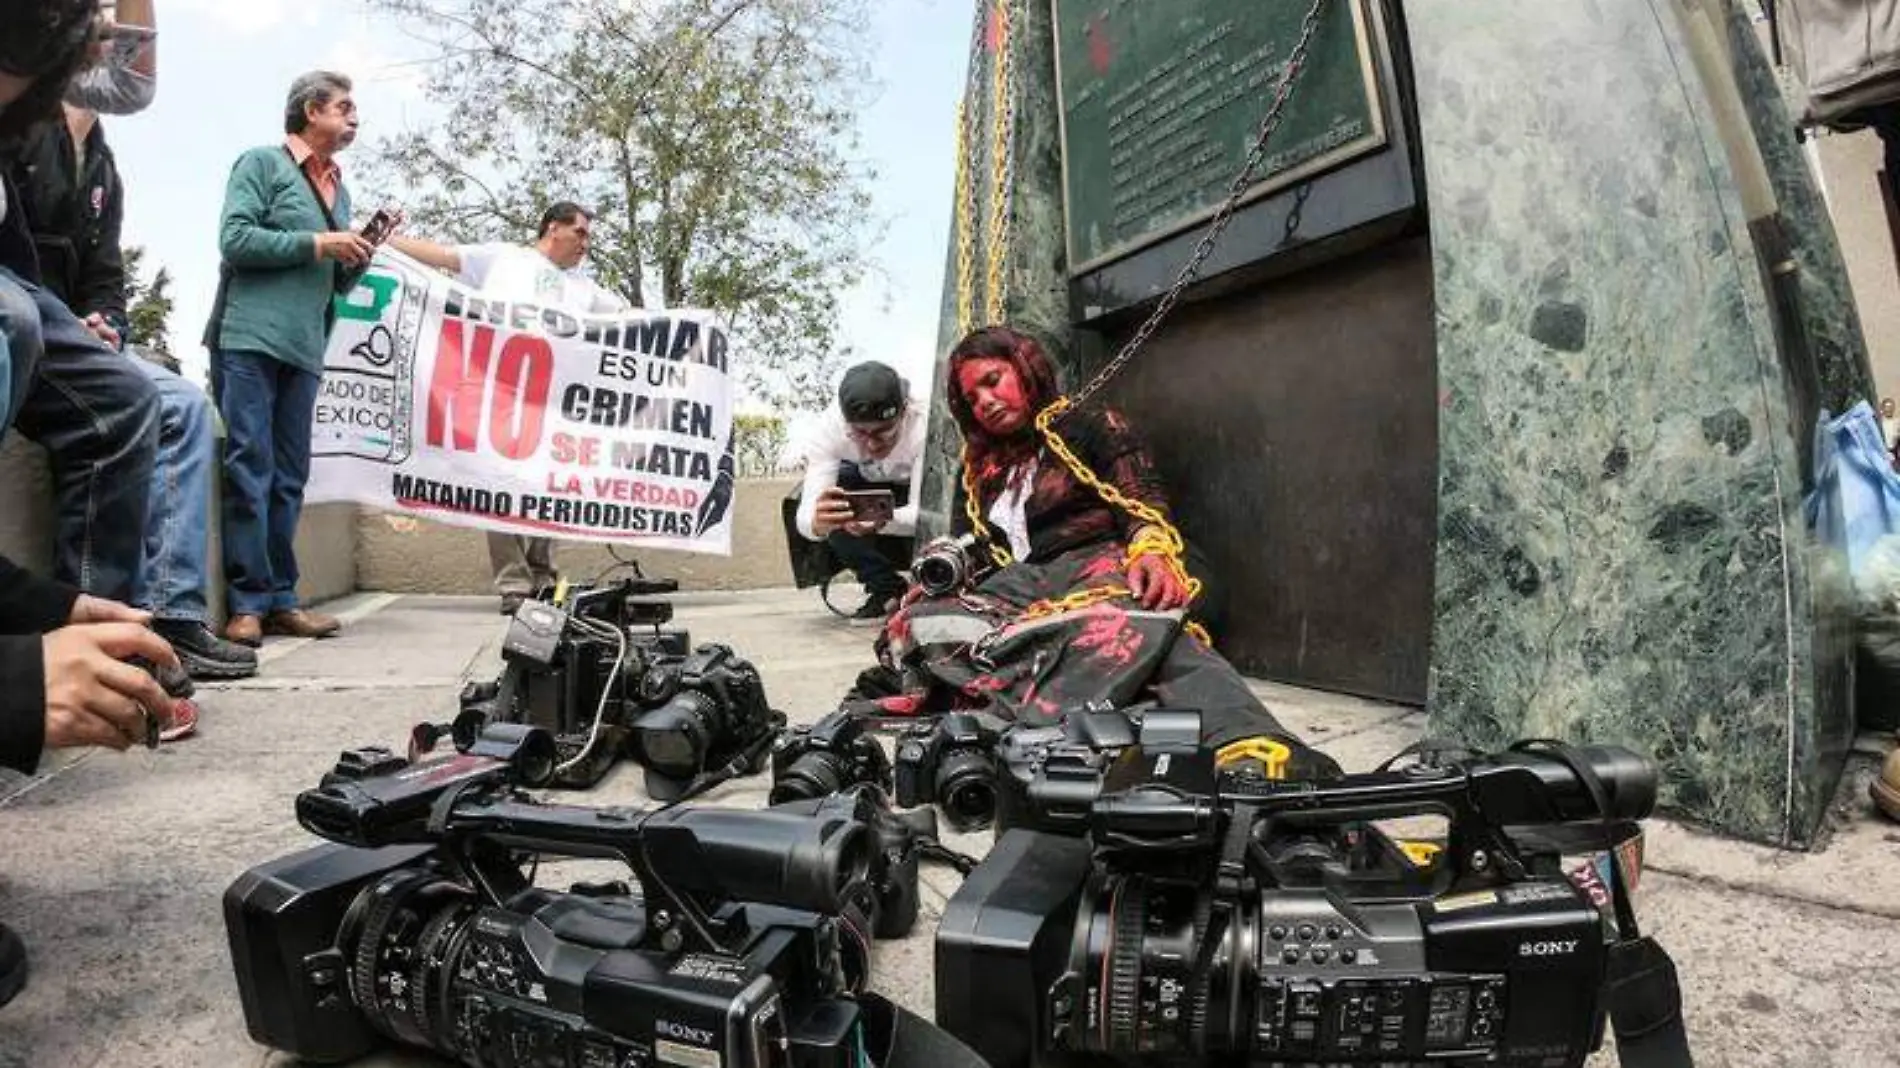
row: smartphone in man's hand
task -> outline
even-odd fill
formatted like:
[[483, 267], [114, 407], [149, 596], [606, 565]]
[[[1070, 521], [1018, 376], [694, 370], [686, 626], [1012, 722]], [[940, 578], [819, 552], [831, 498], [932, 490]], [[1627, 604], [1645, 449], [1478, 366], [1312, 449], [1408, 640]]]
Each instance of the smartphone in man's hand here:
[[887, 489], [842, 491], [845, 499], [851, 507], [853, 521], [877, 524], [888, 523], [894, 518], [895, 500], [893, 492]]

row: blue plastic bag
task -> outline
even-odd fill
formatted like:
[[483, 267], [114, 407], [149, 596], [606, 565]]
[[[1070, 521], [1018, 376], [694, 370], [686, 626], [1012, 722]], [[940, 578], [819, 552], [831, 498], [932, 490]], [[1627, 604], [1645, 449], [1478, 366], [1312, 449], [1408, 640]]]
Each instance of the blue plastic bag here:
[[1871, 406], [1864, 401], [1834, 419], [1823, 412], [1815, 430], [1814, 485], [1804, 505], [1809, 532], [1818, 540], [1843, 552], [1857, 589], [1863, 599], [1881, 602], [1900, 595], [1900, 472], [1895, 472], [1879, 421]]

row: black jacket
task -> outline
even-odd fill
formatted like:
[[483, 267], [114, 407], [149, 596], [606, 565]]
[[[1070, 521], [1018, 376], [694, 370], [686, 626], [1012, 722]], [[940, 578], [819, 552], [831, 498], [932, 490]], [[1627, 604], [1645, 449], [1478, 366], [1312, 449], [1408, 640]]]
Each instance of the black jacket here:
[[79, 591], [34, 575], [0, 556], [0, 765], [30, 773], [37, 767], [44, 744], [45, 684], [41, 635], [66, 624]]
[[102, 124], [95, 123], [86, 139], [84, 164], [77, 160], [70, 131], [63, 119], [40, 124], [12, 149], [6, 164], [20, 198], [14, 206], [31, 230], [41, 285], [59, 297], [81, 319], [97, 311], [124, 336], [127, 325], [127, 281], [120, 244], [123, 216], [123, 189], [113, 154], [105, 140]]

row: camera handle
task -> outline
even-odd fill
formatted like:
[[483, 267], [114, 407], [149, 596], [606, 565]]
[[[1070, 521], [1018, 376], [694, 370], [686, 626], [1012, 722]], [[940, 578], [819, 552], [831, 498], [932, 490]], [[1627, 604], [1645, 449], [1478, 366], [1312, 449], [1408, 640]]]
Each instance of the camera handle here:
[[1674, 962], [1655, 939], [1640, 934], [1623, 869], [1621, 848], [1640, 835], [1640, 825], [1626, 821], [1619, 841], [1618, 822], [1611, 819], [1608, 791], [1588, 763], [1562, 742], [1540, 739], [1522, 741], [1511, 748], [1551, 758], [1564, 764], [1577, 776], [1602, 816], [1590, 837], [1592, 847], [1600, 844], [1606, 851], [1618, 939], [1610, 948], [1605, 985], [1620, 1064], [1627, 1068], [1694, 1068], [1682, 1016], [1680, 987]]

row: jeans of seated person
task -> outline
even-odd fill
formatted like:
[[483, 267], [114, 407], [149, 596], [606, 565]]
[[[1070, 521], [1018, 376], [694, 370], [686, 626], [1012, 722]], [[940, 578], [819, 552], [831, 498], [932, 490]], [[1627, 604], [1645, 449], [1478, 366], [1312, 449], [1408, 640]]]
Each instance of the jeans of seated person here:
[[[858, 536], [834, 530], [824, 541], [843, 566], [854, 574], [869, 594], [886, 600], [902, 596], [908, 587], [908, 581], [878, 547], [878, 535]], [[863, 477], [854, 462], [840, 462], [836, 483], [838, 488], [848, 491], [887, 489], [893, 492], [895, 506], [901, 508], [908, 503], [909, 483], [888, 483], [874, 482]]]
[[15, 428], [45, 448], [52, 471], [57, 507], [54, 577], [91, 595], [128, 602], [143, 558], [143, 534], [150, 509], [149, 487], [158, 444], [159, 402], [156, 388], [128, 359], [105, 345], [51, 293], [9, 276], [32, 300], [39, 315], [42, 352], [25, 398], [16, 401]]
[[217, 443], [211, 401], [194, 385], [168, 369], [140, 358], [126, 357], [158, 390], [160, 402], [159, 450], [150, 487], [152, 505], [144, 540], [144, 558], [131, 604], [151, 611], [155, 618], [208, 624], [208, 526], [213, 505], [210, 480], [217, 456]]
[[876, 535], [858, 536], [834, 529], [825, 539], [827, 545], [845, 567], [852, 572], [870, 595], [885, 600], [903, 596], [909, 583], [879, 548]]
[[212, 357], [213, 392], [227, 431], [222, 503], [222, 537], [228, 605], [232, 615], [261, 615], [298, 608], [296, 589], [299, 577], [294, 542], [310, 468], [314, 414], [321, 378], [259, 352], [219, 351]]
[[4, 430], [11, 427], [19, 406], [26, 396], [42, 352], [39, 314], [36, 304], [24, 287], [5, 271], [0, 270], [0, 439], [4, 438]]

